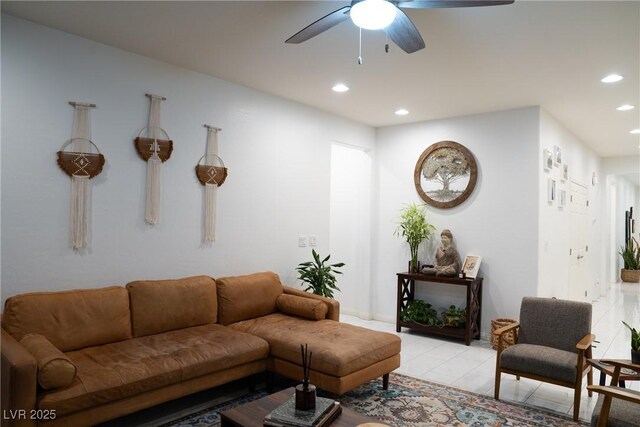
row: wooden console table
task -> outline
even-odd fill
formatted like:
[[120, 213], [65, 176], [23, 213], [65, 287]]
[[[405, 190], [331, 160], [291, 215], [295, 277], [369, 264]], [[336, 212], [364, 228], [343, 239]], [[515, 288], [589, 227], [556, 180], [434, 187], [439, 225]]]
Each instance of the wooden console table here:
[[[396, 331], [400, 332], [402, 327], [410, 328], [433, 335], [438, 335], [462, 339], [470, 346], [471, 339], [480, 339], [482, 295], [482, 286], [483, 278], [469, 279], [462, 279], [427, 275], [418, 273], [397, 273], [397, 299], [396, 322]], [[442, 327], [421, 325], [414, 322], [406, 322], [401, 319], [401, 311], [406, 308], [409, 302], [414, 300], [415, 296], [415, 281], [422, 282], [440, 283], [455, 286], [466, 286], [466, 320], [465, 327], [454, 327], [446, 326]]]

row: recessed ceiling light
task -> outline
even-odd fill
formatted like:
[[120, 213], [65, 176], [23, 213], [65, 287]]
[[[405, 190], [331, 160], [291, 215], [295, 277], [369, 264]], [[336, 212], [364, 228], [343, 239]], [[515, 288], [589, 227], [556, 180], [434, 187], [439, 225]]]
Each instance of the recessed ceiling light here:
[[349, 90], [349, 87], [344, 84], [340, 83], [337, 84], [332, 87], [332, 89], [333, 91], [341, 93]]
[[617, 74], [611, 74], [601, 79], [601, 82], [606, 83], [612, 83], [617, 82], [623, 79], [623, 77]]
[[626, 111], [631, 110], [635, 108], [635, 106], [629, 104], [625, 104], [616, 108], [616, 110], [621, 111]]
[[636, 128], [638, 129], [631, 130], [630, 133], [633, 134], [640, 134], [640, 128]]
[[401, 116], [408, 115], [409, 113], [409, 111], [401, 108], [401, 109], [396, 110], [395, 113], [396, 115]]

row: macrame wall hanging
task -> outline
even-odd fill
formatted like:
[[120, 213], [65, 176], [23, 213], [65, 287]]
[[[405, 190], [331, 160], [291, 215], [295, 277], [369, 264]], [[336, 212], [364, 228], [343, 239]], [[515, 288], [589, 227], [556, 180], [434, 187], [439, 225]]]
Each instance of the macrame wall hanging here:
[[160, 223], [160, 210], [162, 167], [162, 163], [170, 158], [173, 148], [173, 144], [168, 135], [160, 125], [160, 110], [161, 102], [167, 98], [158, 95], [146, 94], [150, 99], [150, 107], [148, 123], [147, 127], [143, 128], [134, 141], [136, 149], [141, 158], [147, 162], [147, 171], [146, 206], [145, 219], [149, 224], [154, 225]]
[[216, 219], [217, 189], [225, 182], [228, 172], [221, 158], [217, 155], [218, 151], [218, 134], [222, 129], [205, 124], [204, 127], [207, 128], [207, 139], [206, 154], [201, 157], [195, 169], [197, 177], [200, 182], [204, 187], [204, 242], [214, 242], [216, 239]]
[[71, 177], [70, 235], [70, 244], [73, 249], [82, 249], [90, 246], [90, 213], [91, 191], [90, 179], [98, 175], [102, 170], [106, 160], [97, 147], [91, 140], [90, 109], [95, 108], [96, 104], [86, 104], [74, 102], [68, 102], [74, 108], [73, 125], [71, 138], [65, 142], [57, 153], [58, 164], [63, 171]]

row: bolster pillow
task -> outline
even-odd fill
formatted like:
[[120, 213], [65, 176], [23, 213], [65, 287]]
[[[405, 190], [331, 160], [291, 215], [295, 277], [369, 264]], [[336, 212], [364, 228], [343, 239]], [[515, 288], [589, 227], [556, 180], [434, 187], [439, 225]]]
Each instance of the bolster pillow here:
[[28, 350], [36, 360], [38, 368], [38, 382], [43, 389], [51, 389], [68, 386], [72, 383], [76, 375], [77, 368], [68, 357], [57, 348], [45, 337], [39, 334], [29, 334], [20, 339], [20, 344]]
[[276, 302], [278, 310], [284, 313], [293, 315], [313, 320], [320, 320], [325, 319], [328, 309], [324, 302], [317, 300], [294, 295], [280, 294], [277, 299]]

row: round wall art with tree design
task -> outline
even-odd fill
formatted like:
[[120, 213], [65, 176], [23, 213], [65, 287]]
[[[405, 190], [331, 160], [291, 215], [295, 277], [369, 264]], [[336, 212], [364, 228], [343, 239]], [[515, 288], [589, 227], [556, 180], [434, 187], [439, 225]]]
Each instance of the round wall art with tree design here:
[[477, 178], [477, 166], [473, 154], [464, 146], [453, 141], [440, 141], [427, 148], [419, 158], [414, 171], [414, 181], [417, 192], [428, 205], [440, 208], [449, 208], [459, 205], [470, 196], [476, 184]]

